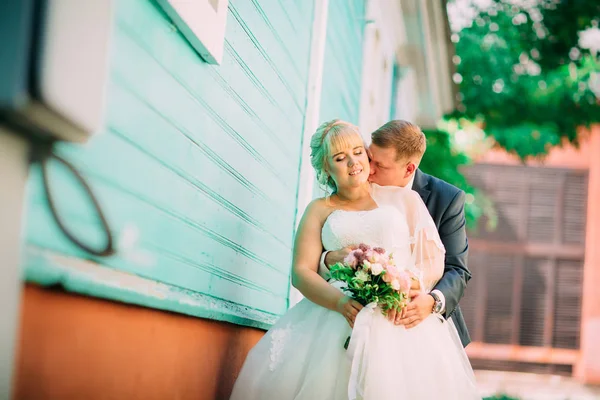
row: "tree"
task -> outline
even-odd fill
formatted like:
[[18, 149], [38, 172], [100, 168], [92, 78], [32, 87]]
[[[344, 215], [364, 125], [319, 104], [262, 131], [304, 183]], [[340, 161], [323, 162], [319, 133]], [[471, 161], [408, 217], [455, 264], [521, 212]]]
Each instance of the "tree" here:
[[[475, 15], [462, 26], [456, 25], [456, 10], [449, 13], [455, 32], [451, 37], [456, 44], [457, 73], [454, 78], [459, 84], [459, 102], [456, 110], [448, 117], [459, 120], [479, 121], [489, 135], [493, 136], [499, 145], [523, 158], [544, 155], [553, 146], [560, 145], [564, 138], [576, 145], [578, 128], [600, 121], [600, 80], [597, 74], [600, 70], [595, 52], [600, 44], [593, 43], [600, 18], [600, 2], [583, 0], [575, 1], [490, 0], [482, 9], [471, 3], [468, 7]], [[589, 29], [587, 34], [591, 36], [590, 44], [581, 40], [583, 29]], [[449, 4], [450, 8], [459, 2], [455, 0]]]
[[[591, 55], [595, 57], [593, 46], [589, 43], [580, 43], [581, 33], [592, 27], [597, 27], [600, 22], [600, 2], [587, 0], [570, 0], [568, 1], [552, 1], [542, 6], [541, 13], [543, 24], [549, 34], [539, 40], [540, 57], [539, 62], [543, 69], [552, 69], [570, 63], [573, 57], [577, 61], [579, 52], [584, 57]], [[591, 39], [596, 41], [596, 52], [600, 44], [600, 36]]]
[[[449, 0], [448, 9], [456, 50], [454, 60], [457, 66], [455, 80], [459, 85], [457, 109], [446, 118], [457, 123], [447, 125], [466, 127], [476, 123], [501, 146], [523, 158], [545, 155], [552, 146], [560, 145], [564, 139], [577, 144], [577, 128], [600, 121], [600, 110], [598, 98], [600, 94], [599, 64], [596, 58], [600, 45], [600, 1], [580, 0]], [[489, 199], [472, 187], [461, 173], [461, 169], [470, 162], [469, 157], [453, 148], [450, 134], [444, 130], [427, 131], [428, 149], [421, 164], [422, 170], [452, 183], [467, 193], [466, 215], [469, 226], [474, 227], [479, 217], [485, 214], [492, 229], [498, 217]]]

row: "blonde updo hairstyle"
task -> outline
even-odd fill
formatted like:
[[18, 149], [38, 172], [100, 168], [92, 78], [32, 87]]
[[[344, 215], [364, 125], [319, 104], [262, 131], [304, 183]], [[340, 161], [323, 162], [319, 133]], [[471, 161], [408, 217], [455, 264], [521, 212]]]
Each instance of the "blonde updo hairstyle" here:
[[313, 135], [310, 142], [311, 152], [311, 163], [316, 173], [317, 181], [332, 192], [336, 192], [337, 188], [334, 180], [329, 173], [328, 159], [331, 155], [348, 148], [353, 148], [359, 146], [364, 146], [364, 142], [356, 126], [347, 122], [337, 119], [322, 123]]

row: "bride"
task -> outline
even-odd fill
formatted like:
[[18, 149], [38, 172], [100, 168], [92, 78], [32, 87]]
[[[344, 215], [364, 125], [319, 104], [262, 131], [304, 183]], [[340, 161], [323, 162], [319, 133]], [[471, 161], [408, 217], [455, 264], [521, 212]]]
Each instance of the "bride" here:
[[[381, 247], [393, 253], [396, 264], [411, 269], [420, 278], [422, 290], [430, 291], [443, 274], [444, 249], [435, 226], [420, 197], [413, 190], [394, 187], [382, 187], [369, 183], [369, 161], [363, 141], [356, 127], [339, 119], [320, 125], [311, 141], [311, 161], [320, 182], [329, 186], [333, 192], [331, 196], [314, 200], [306, 209], [295, 237], [292, 277], [292, 283], [305, 297], [276, 323], [250, 352], [234, 386], [231, 400], [326, 400], [351, 399], [380, 400], [479, 399], [471, 367], [453, 325], [433, 314], [416, 327], [409, 329], [389, 321], [379, 308], [365, 307], [344, 294], [344, 285], [339, 281], [327, 282], [317, 272], [322, 249], [333, 250], [360, 243]], [[348, 336], [352, 338], [347, 351], [343, 346]]]

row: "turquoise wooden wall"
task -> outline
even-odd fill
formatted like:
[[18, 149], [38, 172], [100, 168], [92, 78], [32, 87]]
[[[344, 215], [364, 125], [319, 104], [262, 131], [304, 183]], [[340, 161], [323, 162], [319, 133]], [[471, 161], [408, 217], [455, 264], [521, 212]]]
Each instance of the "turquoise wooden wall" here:
[[[25, 278], [44, 285], [58, 284], [71, 291], [199, 316], [257, 326], [267, 326], [287, 308], [292, 244], [306, 94], [313, 0], [230, 0], [223, 62], [219, 67], [203, 63], [153, 0], [117, 0], [112, 53], [106, 128], [85, 145], [61, 145], [59, 152], [79, 167], [99, 197], [122, 250], [117, 256], [86, 263], [81, 260], [90, 259], [62, 237], [50, 217], [42, 195], [39, 172], [34, 170], [30, 180], [26, 235]], [[60, 168], [52, 168], [53, 187], [68, 225], [89, 242], [98, 241], [98, 224], [76, 186]]]
[[322, 94], [320, 113], [320, 121], [326, 121], [338, 118], [355, 124], [359, 123], [359, 113], [362, 77], [363, 49], [366, 4], [366, 0], [329, 0], [327, 35], [324, 64]]

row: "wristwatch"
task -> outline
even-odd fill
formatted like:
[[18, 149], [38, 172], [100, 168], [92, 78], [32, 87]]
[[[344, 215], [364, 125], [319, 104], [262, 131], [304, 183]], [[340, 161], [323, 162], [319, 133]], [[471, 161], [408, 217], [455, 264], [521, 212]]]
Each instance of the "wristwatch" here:
[[434, 304], [432, 309], [432, 313], [437, 314], [441, 314], [443, 306], [443, 303], [438, 294], [434, 292], [430, 292], [429, 295], [433, 297], [434, 300]]

